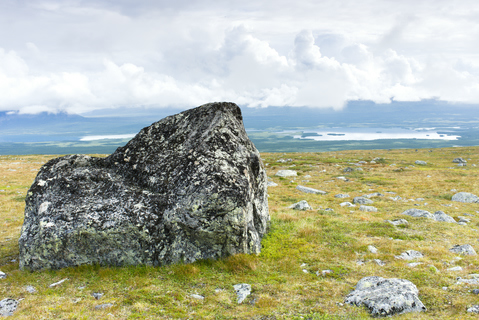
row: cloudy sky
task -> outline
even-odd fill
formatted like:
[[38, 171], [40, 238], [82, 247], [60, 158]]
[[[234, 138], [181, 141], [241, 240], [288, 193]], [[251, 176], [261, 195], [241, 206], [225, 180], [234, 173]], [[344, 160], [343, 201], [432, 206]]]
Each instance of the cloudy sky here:
[[474, 0], [272, 0], [215, 1], [211, 0], [50, 0], [0, 0], [0, 111], [31, 113], [43, 111], [55, 112], [84, 113], [92, 110], [125, 107], [162, 108], [187, 108], [213, 101], [232, 101], [248, 107], [286, 106], [305, 106], [341, 109], [348, 100], [371, 100], [378, 103], [435, 99], [456, 103], [479, 104], [479, 4]]

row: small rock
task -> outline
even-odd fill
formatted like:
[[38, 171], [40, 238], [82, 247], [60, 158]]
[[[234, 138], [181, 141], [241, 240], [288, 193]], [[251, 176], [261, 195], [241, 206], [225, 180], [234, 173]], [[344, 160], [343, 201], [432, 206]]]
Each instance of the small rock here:
[[295, 188], [298, 190], [306, 193], [317, 194], [326, 194], [327, 192], [320, 190], [303, 186], [299, 185]]
[[343, 168], [343, 172], [347, 173], [352, 172], [356, 169], [350, 168], [352, 167], [348, 167], [344, 169]]
[[233, 286], [238, 298], [237, 301], [238, 304], [241, 304], [246, 298], [246, 297], [250, 295], [251, 291], [251, 285], [247, 284], [238, 284]]
[[36, 288], [30, 285], [29, 285], [25, 287], [25, 290], [30, 293], [35, 293], [37, 292]]
[[395, 314], [400, 314], [408, 312], [417, 312], [426, 311], [426, 308], [418, 297], [418, 289], [414, 284], [407, 280], [394, 278], [388, 279], [375, 276], [362, 278], [357, 284], [355, 290], [348, 294], [344, 302], [358, 306], [363, 305], [367, 307], [373, 316], [389, 316]]
[[0, 279], [6, 279], [7, 277], [6, 273], [5, 273], [1, 271], [0, 272]]
[[338, 178], [336, 179], [341, 180], [346, 182], [350, 180], [348, 179], [347, 178], [343, 176], [336, 177]]
[[301, 200], [300, 202], [294, 204], [289, 207], [290, 209], [299, 210], [312, 210], [312, 208], [305, 200]]
[[392, 220], [385, 220], [389, 223], [395, 226], [404, 225], [408, 225], [408, 221], [404, 219], [396, 219]]
[[412, 263], [408, 263], [407, 266], [410, 267], [415, 267], [422, 264], [422, 262], [414, 262]]
[[395, 196], [397, 197], [390, 197], [388, 198], [394, 201], [402, 200], [403, 199], [399, 196]]
[[457, 157], [459, 158], [456, 158], [451, 162], [456, 163], [466, 163], [468, 162], [461, 157]]
[[103, 304], [95, 306], [96, 311], [97, 310], [109, 308], [113, 306], [113, 304], [111, 303], [105, 303], [107, 304]]
[[10, 298], [7, 298], [0, 301], [0, 316], [4, 316], [4, 317], [13, 315], [17, 308], [19, 303], [18, 301]]
[[441, 211], [436, 211], [433, 215], [433, 217], [436, 221], [452, 223], [456, 223], [456, 221], [450, 216]]
[[337, 194], [333, 197], [338, 198], [346, 198], [350, 197], [349, 194]]
[[448, 289], [448, 287], [442, 287], [442, 290], [447, 291]]
[[376, 254], [378, 251], [379, 250], [375, 247], [371, 245], [368, 245], [368, 251], [371, 253]]
[[70, 279], [66, 278], [64, 279], [59, 281], [48, 286], [51, 288], [55, 287], [59, 285], [68, 280]]
[[378, 192], [374, 192], [376, 193], [373, 193], [369, 194], [363, 196], [369, 198], [376, 197], [382, 197], [385, 195]]
[[384, 266], [385, 264], [386, 263], [379, 259], [373, 259], [373, 260], [376, 264], [380, 266]]
[[349, 207], [353, 207], [357, 206], [349, 202], [344, 202], [340, 203], [341, 208], [342, 207], [345, 206]]
[[413, 250], [409, 250], [407, 251], [400, 254], [402, 255], [396, 256], [395, 256], [397, 259], [410, 260], [421, 258], [423, 257], [423, 254], [417, 251]]
[[471, 193], [465, 192], [460, 192], [453, 195], [451, 200], [453, 201], [465, 203], [478, 203], [479, 201], [479, 197]]
[[449, 249], [449, 251], [465, 255], [476, 255], [476, 253], [474, 249], [471, 245], [467, 244], [463, 245], [455, 245], [453, 248]]
[[427, 162], [421, 160], [417, 160], [416, 159], [415, 164], [420, 165], [427, 165]]
[[279, 170], [275, 175], [275, 176], [282, 177], [286, 177], [297, 176], [297, 172], [293, 170]]
[[462, 271], [463, 269], [463, 268], [459, 266], [457, 266], [449, 268], [446, 270], [451, 271]]
[[267, 183], [267, 187], [274, 187], [278, 186], [278, 184], [272, 181], [268, 181]]
[[104, 294], [99, 292], [95, 292], [93, 294], [92, 292], [92, 296], [96, 299], [99, 300]]
[[479, 289], [473, 289], [472, 292], [474, 294], [479, 294]]
[[377, 208], [373, 206], [369, 206], [361, 205], [359, 208], [360, 211], [371, 212], [377, 212]]
[[367, 198], [359, 196], [360, 197], [356, 197], [353, 199], [353, 203], [358, 204], [371, 204], [375, 202]]
[[321, 275], [324, 276], [328, 274], [334, 273], [332, 272], [334, 271], [327, 269], [326, 270], [322, 270], [320, 273], [319, 269], [316, 273], [317, 276]]
[[204, 296], [196, 294], [191, 294], [190, 297], [194, 299], [200, 300], [204, 300]]
[[479, 314], [479, 305], [472, 305], [471, 307], [467, 309], [467, 312]]

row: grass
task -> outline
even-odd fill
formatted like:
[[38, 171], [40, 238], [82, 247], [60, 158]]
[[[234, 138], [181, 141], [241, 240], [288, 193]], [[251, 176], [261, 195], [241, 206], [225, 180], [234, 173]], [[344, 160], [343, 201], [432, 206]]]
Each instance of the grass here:
[[[268, 190], [271, 221], [270, 231], [262, 241], [262, 252], [259, 256], [239, 255], [216, 261], [206, 260], [187, 265], [181, 264], [161, 267], [139, 266], [112, 268], [93, 265], [35, 272], [23, 272], [18, 269], [18, 240], [22, 226], [25, 195], [41, 165], [55, 156], [0, 156], [0, 269], [9, 276], [0, 282], [0, 299], [10, 297], [21, 301], [14, 318], [23, 319], [317, 319], [324, 320], [371, 319], [363, 308], [343, 304], [345, 297], [362, 277], [375, 275], [408, 279], [419, 288], [419, 297], [429, 310], [425, 313], [398, 315], [394, 319], [474, 319], [478, 316], [466, 313], [468, 307], [479, 302], [477, 296], [471, 293], [474, 286], [456, 285], [456, 278], [479, 272], [479, 256], [464, 256], [457, 259], [448, 249], [457, 244], [470, 244], [478, 251], [479, 205], [451, 202], [453, 193], [463, 191], [479, 194], [479, 166], [479, 147], [435, 149], [338, 151], [319, 153], [266, 153], [262, 155], [269, 177], [279, 185]], [[465, 226], [400, 215], [403, 211], [411, 208], [423, 209], [432, 212], [440, 210], [455, 218], [469, 214], [472, 221]], [[364, 212], [355, 207], [341, 207], [338, 203], [378, 191], [385, 196], [371, 198], [378, 212]], [[409, 249], [422, 251], [421, 265], [412, 268], [394, 257]], [[252, 293], [243, 304], [237, 304], [233, 284], [248, 283], [252, 285]], [[305, 194], [295, 189], [299, 184], [327, 191], [326, 195]], [[287, 206], [304, 199], [314, 208], [309, 211], [294, 211]], [[280, 178], [273, 174], [282, 169], [298, 170], [298, 177]], [[395, 227], [384, 221], [405, 217], [410, 225]], [[468, 167], [457, 167], [451, 162], [456, 157], [468, 158]], [[347, 167], [357, 168], [358, 161], [367, 161], [359, 167], [364, 171], [342, 172]], [[70, 279], [52, 289], [48, 285], [63, 279]], [[27, 285], [33, 285], [38, 291], [32, 294], [25, 290]], [[464, 271], [454, 272], [446, 270], [453, 266], [461, 266]], [[341, 199], [333, 197], [339, 193], [347, 193], [351, 198]], [[111, 308], [95, 309], [96, 305], [112, 303]], [[368, 244], [380, 250], [375, 254], [368, 252]], [[425, 160], [428, 166], [414, 165], [415, 160]], [[91, 295], [95, 292], [104, 293], [99, 301]], [[372, 259], [379, 259], [385, 262], [384, 266], [377, 265]], [[204, 295], [204, 300], [195, 299], [192, 294]], [[338, 176], [344, 176], [351, 181], [338, 180]], [[398, 195], [402, 200], [391, 200]], [[333, 271], [323, 275], [322, 270]]]

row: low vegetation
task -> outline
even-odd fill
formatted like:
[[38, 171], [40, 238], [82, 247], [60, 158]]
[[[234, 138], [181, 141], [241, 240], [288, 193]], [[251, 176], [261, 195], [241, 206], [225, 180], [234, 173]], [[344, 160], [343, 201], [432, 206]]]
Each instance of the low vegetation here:
[[[271, 219], [270, 233], [262, 240], [262, 253], [258, 256], [239, 255], [216, 261], [200, 261], [187, 265], [183, 264], [159, 267], [143, 266], [111, 268], [88, 265], [79, 267], [35, 272], [20, 271], [18, 265], [18, 241], [23, 221], [24, 197], [41, 165], [55, 156], [0, 156], [0, 270], [7, 274], [7, 278], [0, 281], [0, 300], [9, 297], [21, 301], [14, 317], [20, 319], [324, 319], [371, 319], [369, 313], [363, 308], [344, 304], [345, 297], [362, 277], [373, 275], [410, 280], [419, 288], [419, 297], [428, 309], [425, 313], [398, 315], [395, 319], [476, 319], [477, 315], [467, 313], [466, 308], [479, 303], [479, 297], [471, 291], [477, 287], [456, 283], [458, 277], [467, 278], [469, 274], [479, 273], [479, 256], [460, 256], [447, 250], [457, 244], [471, 244], [479, 253], [479, 204], [452, 202], [451, 197], [457, 192], [479, 193], [479, 147], [405, 150], [370, 150], [315, 153], [262, 153], [269, 177], [279, 186], [268, 188]], [[412, 207], [432, 212], [441, 210], [458, 221], [460, 216], [466, 216], [471, 221], [462, 225], [406, 216], [400, 213]], [[351, 201], [354, 197], [376, 192], [385, 195], [371, 198], [378, 212], [364, 212], [355, 207], [340, 207], [340, 202]], [[409, 267], [406, 261], [394, 258], [406, 250], [417, 250], [424, 254], [420, 265]], [[237, 303], [233, 285], [246, 282], [252, 286], [252, 294], [241, 304]], [[314, 209], [307, 211], [292, 210], [287, 206], [305, 199]], [[307, 194], [296, 190], [297, 185], [328, 191], [326, 195]], [[285, 169], [296, 170], [299, 176], [292, 178], [275, 177], [276, 171]], [[385, 221], [399, 218], [409, 220], [408, 226], [394, 226]], [[467, 159], [467, 166], [459, 167], [451, 161], [458, 156]], [[69, 279], [52, 289], [48, 286], [63, 279]], [[340, 193], [349, 194], [349, 198], [340, 199], [333, 196]], [[349, 173], [342, 171], [347, 167], [363, 169]], [[98, 305], [112, 303], [110, 308], [94, 309]], [[35, 286], [36, 293], [27, 292], [26, 286]], [[454, 266], [461, 266], [463, 271], [447, 271]], [[368, 252], [369, 244], [377, 248], [377, 253]], [[415, 165], [415, 160], [427, 161], [425, 166]], [[91, 293], [103, 293], [98, 301]], [[373, 259], [384, 261], [385, 265], [379, 266]], [[204, 299], [195, 298], [192, 294], [202, 295]]]

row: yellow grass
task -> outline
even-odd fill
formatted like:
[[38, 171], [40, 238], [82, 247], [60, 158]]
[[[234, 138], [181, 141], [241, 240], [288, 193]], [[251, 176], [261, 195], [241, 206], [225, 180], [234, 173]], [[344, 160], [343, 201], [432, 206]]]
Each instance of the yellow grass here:
[[[420, 298], [428, 309], [426, 313], [398, 315], [394, 319], [474, 319], [478, 317], [465, 312], [468, 307], [479, 302], [478, 296], [469, 292], [476, 287], [456, 284], [456, 278], [479, 272], [479, 256], [459, 256], [447, 250], [456, 244], [470, 244], [479, 252], [479, 204], [454, 203], [449, 199], [454, 193], [462, 191], [479, 194], [479, 166], [479, 147], [408, 150], [376, 150], [315, 153], [261, 154], [269, 176], [279, 186], [268, 188], [271, 219], [270, 233], [263, 239], [262, 253], [258, 256], [238, 255], [218, 261], [202, 261], [189, 265], [177, 265], [161, 267], [142, 266], [118, 268], [91, 266], [34, 272], [23, 272], [18, 269], [18, 240], [23, 221], [24, 197], [41, 165], [55, 156], [0, 156], [0, 270], [8, 274], [8, 278], [0, 281], [0, 299], [10, 297], [21, 301], [14, 317], [20, 319], [275, 319], [369, 319], [369, 314], [362, 308], [343, 304], [345, 297], [362, 277], [375, 275], [408, 279], [418, 286]], [[411, 208], [423, 209], [432, 213], [440, 210], [455, 218], [469, 214], [472, 221], [465, 226], [400, 215], [403, 211]], [[340, 207], [338, 203], [378, 191], [386, 196], [371, 198], [379, 212], [362, 212], [356, 207]], [[394, 257], [409, 249], [423, 252], [422, 265], [412, 268]], [[245, 303], [237, 305], [233, 284], [248, 283], [252, 285], [252, 293]], [[327, 191], [326, 195], [305, 194], [295, 189], [298, 184]], [[296, 211], [288, 208], [291, 204], [305, 199], [314, 209], [309, 211]], [[273, 175], [281, 169], [297, 170], [299, 177], [283, 179]], [[403, 218], [410, 222], [407, 227], [394, 227], [383, 220]], [[369, 162], [361, 166], [363, 171], [343, 173], [345, 167], [359, 168], [354, 164], [361, 160]], [[467, 167], [458, 167], [451, 161], [457, 157], [469, 158]], [[70, 279], [58, 287], [49, 288], [50, 284], [66, 278]], [[27, 285], [33, 285], [38, 291], [32, 294], [24, 290]], [[112, 303], [113, 307], [95, 310], [96, 305]], [[461, 266], [464, 270], [457, 272], [447, 271], [451, 266]], [[350, 198], [340, 199], [333, 197], [339, 193], [348, 193]], [[99, 301], [92, 296], [93, 291], [105, 294]], [[368, 244], [379, 249], [376, 255], [367, 250]], [[414, 165], [415, 160], [426, 160], [427, 166]], [[378, 266], [372, 259], [381, 259], [386, 265]], [[204, 300], [194, 299], [192, 293], [204, 296]], [[345, 176], [350, 182], [339, 181], [338, 176]], [[389, 197], [400, 196], [403, 200], [393, 201]], [[294, 161], [283, 163], [276, 161], [289, 158]], [[384, 159], [371, 164], [371, 160], [377, 157]], [[322, 270], [334, 271], [323, 275]], [[356, 261], [365, 261], [359, 266]]]

